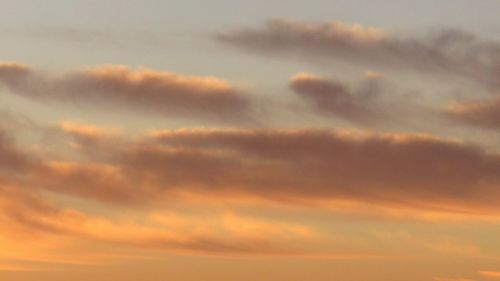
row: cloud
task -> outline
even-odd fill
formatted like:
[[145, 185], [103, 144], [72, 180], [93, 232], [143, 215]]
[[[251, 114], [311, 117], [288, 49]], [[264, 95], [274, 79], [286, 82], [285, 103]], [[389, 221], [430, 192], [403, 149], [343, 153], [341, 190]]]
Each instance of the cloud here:
[[[499, 211], [497, 202], [500, 195], [496, 187], [499, 183], [500, 156], [474, 145], [427, 135], [411, 134], [387, 134], [364, 131], [353, 131], [322, 129], [200, 129], [160, 130], [134, 137], [119, 133], [108, 140], [93, 142], [85, 138], [106, 135], [106, 129], [76, 123], [63, 123], [61, 139], [70, 138], [70, 156], [56, 152], [40, 154], [21, 148], [14, 142], [5, 142], [6, 154], [18, 151], [11, 158], [3, 157], [4, 180], [24, 185], [31, 190], [48, 191], [117, 205], [144, 206], [172, 200], [211, 200], [232, 202], [236, 204], [267, 204], [309, 207], [344, 213], [403, 219], [408, 218], [433, 221], [446, 220], [460, 220], [473, 218], [498, 219]], [[20, 166], [10, 165], [21, 159]]]
[[30, 71], [30, 66], [23, 64], [12, 62], [2, 62], [4, 63], [0, 63], [0, 76], [1, 76], [3, 80], [12, 82], [13, 84], [17, 77], [21, 77], [24, 75], [28, 74]]
[[477, 271], [479, 272], [477, 273], [483, 277], [491, 279], [500, 279], [500, 272], [492, 271]]
[[434, 281], [477, 281], [473, 279], [457, 278], [446, 278], [436, 277], [435, 276]]
[[127, 111], [131, 110], [169, 116], [196, 117], [217, 118], [221, 120], [230, 119], [242, 120], [248, 118], [250, 102], [247, 96], [239, 89], [224, 80], [213, 77], [190, 76], [173, 73], [142, 68], [134, 70], [126, 66], [115, 65], [94, 67], [85, 70], [68, 72], [61, 75], [53, 75], [33, 69], [28, 66], [11, 63], [2, 63], [0, 67], [0, 84], [15, 94], [35, 100], [70, 104], [85, 105], [109, 110], [110, 106], [118, 110]]
[[272, 55], [295, 56], [310, 59], [332, 59], [362, 65], [372, 65], [417, 71], [424, 73], [440, 74], [469, 79], [491, 87], [498, 87], [499, 83], [497, 78], [500, 72], [500, 43], [493, 41], [484, 40], [473, 34], [458, 29], [446, 29], [423, 36], [391, 35], [377, 28], [357, 25], [350, 26], [339, 22], [309, 23], [286, 20], [270, 20], [263, 27], [255, 28], [246, 28], [230, 32], [220, 33], [215, 36], [218, 41], [250, 51]]
[[408, 134], [381, 134], [366, 132], [311, 129], [293, 130], [266, 129], [244, 130], [210, 129], [159, 130], [139, 139], [92, 148], [98, 156], [101, 150], [110, 155], [105, 162], [91, 157], [84, 162], [46, 161], [26, 175], [40, 187], [67, 194], [120, 204], [144, 204], [188, 194], [209, 198], [255, 198], [280, 204], [305, 205], [356, 213], [364, 210], [384, 216], [399, 216], [411, 210], [426, 219], [437, 220], [448, 217], [498, 216], [498, 192], [496, 188], [500, 181], [497, 171], [500, 167], [500, 156], [485, 151], [474, 145], [424, 135]]
[[112, 137], [117, 133], [117, 129], [108, 129], [86, 124], [81, 123], [73, 121], [63, 121], [60, 125], [60, 127], [64, 132], [82, 140], [93, 141], [97, 141], [105, 139]]
[[157, 173], [162, 180], [176, 186], [214, 190], [217, 186], [222, 190], [259, 194], [270, 197], [327, 198], [352, 199], [371, 202], [398, 202], [425, 206], [430, 200], [443, 203], [472, 204], [479, 208], [479, 203], [493, 207], [498, 195], [495, 189], [499, 179], [495, 171], [500, 165], [499, 156], [486, 153], [477, 147], [452, 141], [419, 135], [344, 133], [340, 131], [318, 130], [183, 130], [159, 132], [155, 136], [162, 146], [143, 145], [133, 149], [125, 157], [124, 162]]
[[4, 172], [11, 175], [20, 173], [24, 172], [30, 168], [35, 162], [34, 157], [30, 155], [22, 148], [18, 146], [13, 138], [8, 131], [0, 127], [0, 177]]
[[457, 121], [467, 124], [491, 129], [496, 129], [500, 127], [500, 97], [496, 97], [477, 101], [464, 102], [460, 102], [454, 103], [448, 106], [445, 111], [446, 115]]
[[[125, 253], [134, 254], [138, 249], [153, 253], [174, 253], [178, 254], [241, 257], [270, 256], [340, 259], [374, 258], [380, 256], [375, 253], [329, 251], [325, 249], [320, 251], [307, 245], [318, 238], [318, 232], [309, 226], [285, 221], [238, 214], [229, 211], [213, 212], [192, 210], [189, 214], [166, 210], [155, 203], [154, 196], [158, 196], [158, 192], [148, 191], [154, 187], [148, 185], [148, 175], [141, 171], [141, 177], [135, 181], [123, 164], [85, 161], [77, 162], [62, 162], [51, 154], [41, 155], [29, 154], [14, 139], [4, 142], [2, 138], [1, 147], [10, 152], [15, 147], [20, 147], [18, 154], [32, 164], [15, 166], [11, 158], [1, 157], [6, 167], [0, 166], [0, 170], [9, 169], [0, 175], [0, 245], [2, 249], [0, 260], [13, 261], [32, 261], [42, 263], [27, 267], [5, 265], [4, 270], [25, 269], [47, 270], [47, 264], [101, 262], [101, 255], [119, 256]], [[63, 122], [60, 129], [70, 137], [101, 137], [109, 132], [104, 129], [79, 123]], [[86, 140], [80, 143], [96, 149], [110, 149], [118, 160], [123, 150], [134, 145], [133, 141], [118, 148], [113, 144], [96, 146]], [[120, 245], [120, 252], [84, 247], [97, 243]], [[102, 215], [100, 209], [110, 210], [118, 206], [109, 202], [137, 207], [128, 209], [126, 214], [104, 211]], [[85, 209], [81, 203], [74, 204], [72, 200], [83, 202], [86, 197], [98, 200], [90, 211]], [[80, 253], [77, 258], [67, 254], [74, 250]], [[138, 202], [148, 202], [152, 204], [138, 206]], [[70, 195], [62, 198], [54, 195]], [[85, 154], [89, 150], [78, 151]], [[19, 179], [16, 173], [23, 174]]]
[[142, 181], [143, 179], [134, 180], [128, 176], [118, 167], [104, 163], [86, 162], [81, 163], [77, 162], [46, 161], [26, 175], [26, 179], [31, 181], [32, 186], [64, 194], [69, 194], [78, 197], [96, 199], [100, 201], [111, 202], [118, 202], [121, 204], [132, 204], [139, 201], [144, 203], [145, 197], [152, 194], [146, 192], [142, 193], [140, 187], [137, 183]]
[[78, 150], [81, 154], [88, 155], [95, 159], [105, 159], [110, 156], [106, 152], [106, 147], [120, 145], [122, 133], [119, 128], [100, 127], [93, 125], [84, 124], [80, 122], [70, 121], [62, 121], [57, 127], [52, 129], [52, 134], [61, 132], [65, 141], [67, 136], [71, 139], [65, 142], [73, 149]]
[[40, 269], [35, 268], [31, 267], [19, 266], [7, 264], [4, 265], [0, 264], [0, 272], [4, 271], [21, 272], [39, 271]]
[[422, 92], [404, 91], [394, 84], [390, 79], [386, 79], [382, 72], [368, 71], [363, 79], [354, 83], [332, 78], [328, 78], [304, 72], [298, 73], [289, 79], [289, 88], [316, 113], [329, 118], [342, 119], [358, 126], [372, 129], [379, 128], [395, 128], [409, 130], [422, 127], [424, 118], [434, 121], [442, 119], [442, 115], [436, 114], [435, 110], [429, 106], [422, 103]]
[[324, 114], [360, 123], [370, 123], [382, 117], [382, 110], [377, 109], [381, 92], [381, 86], [375, 78], [369, 78], [360, 89], [353, 89], [348, 85], [336, 80], [329, 80], [321, 77], [306, 73], [298, 73], [290, 79], [290, 87], [297, 95], [314, 106], [317, 111]]
[[186, 214], [158, 209], [151, 210], [128, 211], [126, 215], [98, 215], [94, 209], [91, 213], [71, 208], [63, 208], [44, 198], [43, 193], [23, 191], [20, 187], [1, 184], [0, 189], [0, 217], [2, 221], [0, 228], [0, 245], [2, 249], [0, 260], [43, 261], [47, 263], [57, 263], [66, 256], [68, 249], [78, 248], [80, 261], [92, 260], [92, 256], [119, 254], [111, 250], [95, 248], [85, 249], [82, 245], [100, 243], [115, 245], [121, 245], [122, 254], [127, 252], [134, 253], [139, 249], [152, 253], [167, 253], [199, 255], [241, 257], [264, 256], [340, 258], [341, 259], [364, 258], [374, 258], [376, 254], [360, 253], [337, 253], [327, 250], [317, 251], [310, 247], [309, 242], [316, 241], [319, 235], [316, 230], [306, 225], [249, 216], [244, 216], [229, 212], [193, 212]]

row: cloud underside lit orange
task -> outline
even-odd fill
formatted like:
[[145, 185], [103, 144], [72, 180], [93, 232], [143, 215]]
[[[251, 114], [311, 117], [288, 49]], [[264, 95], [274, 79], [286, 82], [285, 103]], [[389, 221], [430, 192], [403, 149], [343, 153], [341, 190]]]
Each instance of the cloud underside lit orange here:
[[[0, 278], [18, 273], [36, 275], [40, 272], [79, 269], [126, 260], [132, 263], [174, 257], [180, 260], [229, 261], [276, 261], [336, 268], [358, 270], [357, 264], [378, 272], [381, 262], [392, 261], [391, 270], [413, 275], [412, 269], [426, 267], [425, 277], [439, 281], [479, 281], [500, 279], [497, 267], [500, 245], [494, 241], [500, 219], [500, 157], [495, 132], [500, 123], [498, 91], [500, 44], [459, 29], [444, 29], [418, 36], [393, 33], [373, 27], [332, 22], [309, 23], [290, 20], [270, 20], [265, 25], [217, 33], [212, 40], [259, 55], [314, 65], [301, 69], [319, 71], [281, 73], [281, 88], [250, 86], [212, 76], [189, 75], [143, 67], [134, 68], [124, 65], [105, 65], [55, 72], [15, 62], [0, 63], [0, 89], [8, 105], [0, 110]], [[122, 113], [134, 124], [115, 124]], [[17, 104], [27, 107], [25, 115], [17, 111]], [[450, 93], [456, 84], [464, 92]], [[349, 80], [361, 72], [362, 80]], [[468, 99], [466, 90], [477, 90]], [[228, 76], [234, 78], [241, 74], [238, 70]], [[328, 73], [319, 73], [327, 63]], [[400, 84], [417, 88], [403, 90]], [[434, 269], [443, 266], [442, 274]]]
[[123, 65], [106, 65], [75, 71], [69, 71], [59, 75], [38, 70], [27, 65], [15, 63], [0, 63], [0, 85], [17, 95], [38, 101], [86, 106], [87, 108], [111, 106], [123, 112], [131, 111], [147, 114], [170, 116], [195, 117], [199, 116], [216, 119], [231, 118], [239, 120], [249, 118], [248, 113], [250, 105], [249, 99], [242, 90], [224, 80], [210, 76], [191, 76], [143, 68], [135, 70]]
[[62, 138], [71, 144], [71, 153], [81, 159], [54, 159], [24, 150], [5, 136], [0, 144], [0, 149], [5, 155], [0, 162], [3, 176], [8, 181], [36, 190], [44, 190], [116, 204], [142, 205], [174, 196], [193, 199], [222, 197], [234, 202], [249, 203], [254, 202], [322, 208], [359, 213], [365, 210], [373, 215], [412, 214], [416, 217], [441, 218], [482, 217], [496, 220], [499, 211], [497, 207], [500, 157], [473, 145], [424, 135], [406, 134], [380, 134], [357, 131], [311, 130], [249, 130], [193, 129], [155, 131], [136, 139], [113, 131], [109, 132], [64, 122], [61, 128], [62, 135], [54, 134], [54, 138]]

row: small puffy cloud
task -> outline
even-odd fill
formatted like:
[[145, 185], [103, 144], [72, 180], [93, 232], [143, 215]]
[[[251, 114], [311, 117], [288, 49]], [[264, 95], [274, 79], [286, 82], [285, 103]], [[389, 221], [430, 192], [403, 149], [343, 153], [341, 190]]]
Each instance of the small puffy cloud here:
[[381, 94], [381, 85], [371, 79], [365, 83], [359, 89], [355, 89], [344, 83], [336, 80], [332, 80], [306, 73], [298, 73], [290, 79], [290, 87], [297, 95], [313, 105], [316, 110], [327, 115], [336, 116], [351, 121], [362, 123], [372, 122], [379, 119], [384, 115], [380, 109], [379, 99]]

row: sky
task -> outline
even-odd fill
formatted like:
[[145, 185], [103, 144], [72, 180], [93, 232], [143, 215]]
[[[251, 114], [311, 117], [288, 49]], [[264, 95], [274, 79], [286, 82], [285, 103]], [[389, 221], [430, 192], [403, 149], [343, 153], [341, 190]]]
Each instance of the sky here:
[[232, 281], [236, 280], [293, 281], [500, 281], [500, 41], [500, 0], [429, 0], [192, 1], [93, 1], [0, 1], [0, 196], [0, 280], [13, 281], [113, 280], [128, 281]]

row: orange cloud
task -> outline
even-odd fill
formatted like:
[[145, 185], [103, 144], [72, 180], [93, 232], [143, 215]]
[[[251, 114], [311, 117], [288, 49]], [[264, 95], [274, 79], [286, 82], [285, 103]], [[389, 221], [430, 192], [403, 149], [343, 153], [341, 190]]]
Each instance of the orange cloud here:
[[457, 278], [445, 278], [438, 277], [434, 278], [434, 281], [477, 281], [473, 279]]
[[92, 158], [101, 159], [105, 159], [110, 156], [106, 153], [107, 147], [119, 146], [122, 139], [122, 132], [117, 128], [108, 128], [95, 126], [72, 121], [64, 121], [59, 124], [57, 130], [62, 131], [63, 135], [72, 138], [69, 140], [65, 140], [66, 145], [67, 144], [78, 153], [91, 156]]
[[[319, 251], [308, 246], [309, 241], [316, 239], [319, 235], [314, 229], [309, 226], [228, 213], [218, 213], [196, 212], [189, 215], [158, 209], [152, 212], [146, 211], [129, 212], [125, 215], [101, 215], [87, 213], [81, 210], [59, 207], [50, 201], [43, 199], [43, 193], [26, 192], [20, 191], [19, 187], [0, 185], [0, 217], [2, 221], [0, 228], [0, 245], [2, 249], [0, 259], [6, 260], [35, 261], [54, 263], [81, 263], [98, 261], [100, 256], [119, 256], [119, 252], [104, 250], [92, 247], [85, 249], [78, 245], [94, 245], [98, 243], [121, 245], [122, 254], [137, 255], [138, 251], [144, 251], [154, 254], [168, 253], [241, 257], [264, 256], [278, 256], [332, 258], [372, 258], [378, 255], [370, 253], [333, 253], [326, 249]], [[76, 248], [81, 254], [77, 259], [65, 258], [69, 250]]]
[[[64, 154], [58, 159], [48, 155], [29, 154], [20, 149], [12, 158], [4, 158], [4, 178], [35, 190], [49, 190], [56, 193], [118, 204], [142, 205], [172, 198], [192, 200], [220, 198], [233, 204], [244, 203], [289, 205], [311, 207], [345, 213], [377, 216], [395, 219], [414, 219], [430, 221], [448, 220], [455, 221], [480, 217], [491, 220], [498, 219], [499, 211], [496, 202], [499, 196], [496, 187], [500, 181], [497, 171], [500, 167], [500, 156], [485, 151], [475, 145], [425, 135], [411, 134], [380, 134], [368, 132], [310, 129], [287, 130], [271, 129], [185, 129], [155, 131], [141, 138], [132, 139], [122, 135], [120, 142], [104, 142], [97, 146], [91, 143], [80, 142], [82, 148], [74, 152], [84, 160], [64, 160]], [[80, 125], [76, 131], [95, 134], [96, 128]], [[4, 140], [5, 151], [11, 153], [15, 144]], [[18, 158], [30, 164], [14, 166]], [[16, 173], [23, 174], [21, 178], [15, 177]], [[15, 173], [6, 173], [9, 169]]]
[[486, 271], [482, 270], [484, 271], [478, 271], [478, 274], [484, 277], [492, 279], [500, 279], [500, 272], [494, 271]]
[[1, 62], [0, 65], [0, 76], [1, 76], [5, 79], [15, 79], [15, 78], [24, 74], [28, 74], [31, 70], [31, 66], [14, 62]]
[[496, 201], [499, 195], [495, 188], [500, 180], [496, 172], [500, 167], [500, 156], [488, 153], [473, 145], [424, 135], [408, 134], [383, 134], [326, 130], [258, 130], [186, 129], [157, 131], [138, 141], [124, 142], [117, 146], [111, 145], [98, 148], [111, 155], [106, 165], [92, 158], [87, 162], [47, 162], [30, 174], [39, 186], [64, 193], [115, 202], [144, 202], [179, 194], [197, 194], [208, 198], [222, 196], [229, 198], [258, 198], [281, 204], [288, 202], [296, 204], [310, 205], [333, 210], [371, 210], [388, 217], [412, 216], [424, 220], [457, 219], [479, 216], [498, 216]]
[[67, 133], [81, 138], [93, 140], [97, 140], [105, 138], [112, 136], [117, 133], [117, 129], [108, 129], [76, 122], [72, 121], [65, 121], [60, 124], [62, 130]]
[[[319, 198], [344, 199], [372, 203], [389, 204], [397, 202], [417, 207], [455, 205], [465, 204], [474, 209], [484, 205], [494, 209], [496, 197], [495, 184], [498, 180], [495, 171], [500, 163], [497, 155], [491, 155], [474, 146], [441, 139], [417, 135], [345, 134], [341, 132], [325, 130], [181, 130], [154, 133], [153, 143], [136, 146], [124, 157], [124, 162], [156, 174], [160, 182], [169, 182], [173, 187], [215, 191], [216, 186], [220, 191], [253, 194], [258, 194], [266, 198]], [[479, 178], [492, 184], [477, 184]]]

